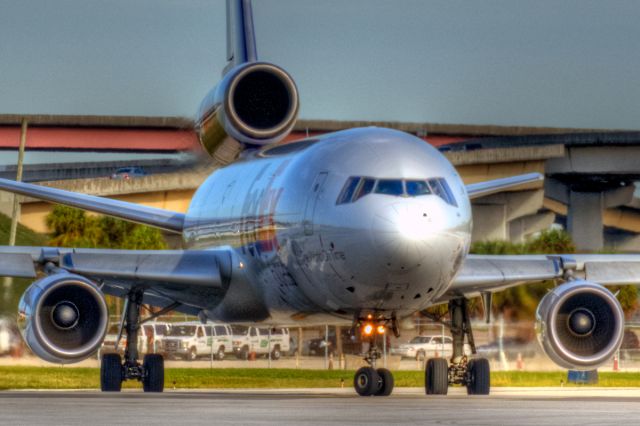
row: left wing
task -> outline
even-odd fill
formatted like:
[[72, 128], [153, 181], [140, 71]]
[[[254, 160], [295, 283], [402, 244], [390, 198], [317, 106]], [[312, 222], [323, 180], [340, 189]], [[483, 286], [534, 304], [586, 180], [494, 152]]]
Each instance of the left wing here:
[[484, 292], [496, 292], [514, 286], [526, 283], [554, 279], [566, 279], [570, 277], [580, 278], [603, 285], [630, 284], [640, 285], [640, 255], [564, 254], [566, 255], [469, 255], [447, 293], [443, 296], [442, 301], [461, 296], [470, 297], [476, 296]]
[[469, 198], [472, 199], [485, 196], [504, 191], [504, 190], [518, 187], [529, 183], [540, 182], [544, 180], [544, 176], [539, 173], [529, 173], [526, 174], [497, 179], [476, 183], [466, 185]]

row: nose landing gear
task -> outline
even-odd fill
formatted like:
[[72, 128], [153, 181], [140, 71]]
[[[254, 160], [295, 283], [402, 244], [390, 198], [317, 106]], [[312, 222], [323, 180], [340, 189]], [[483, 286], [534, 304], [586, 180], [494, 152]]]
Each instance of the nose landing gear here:
[[354, 323], [353, 330], [360, 329], [362, 335], [369, 344], [369, 348], [364, 358], [365, 362], [370, 366], [360, 368], [356, 373], [354, 377], [354, 387], [359, 396], [388, 396], [392, 393], [394, 385], [394, 381], [392, 373], [387, 368], [376, 368], [377, 360], [381, 358], [382, 354], [379, 347], [379, 338], [385, 339], [386, 327], [387, 323], [391, 322], [393, 331], [397, 333], [397, 328], [395, 317], [390, 320], [383, 318], [374, 318], [371, 314], [365, 318], [358, 318]]

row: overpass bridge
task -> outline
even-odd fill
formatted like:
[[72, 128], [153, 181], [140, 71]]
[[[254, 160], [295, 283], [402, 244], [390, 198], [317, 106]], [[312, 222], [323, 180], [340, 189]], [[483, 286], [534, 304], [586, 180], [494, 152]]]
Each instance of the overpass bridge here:
[[[640, 132], [610, 132], [599, 130], [428, 124], [420, 123], [309, 121], [301, 120], [285, 142], [332, 131], [359, 126], [384, 126], [412, 133], [439, 148], [457, 168], [466, 184], [531, 172], [546, 174], [545, 183], [533, 184], [474, 200], [474, 240], [504, 240], [519, 241], [555, 223], [566, 226], [580, 249], [600, 251], [603, 247], [628, 251], [640, 251], [640, 201], [634, 184], [640, 177], [640, 136]], [[27, 152], [40, 151], [59, 157], [60, 152], [72, 152], [92, 159], [101, 154], [116, 152], [125, 156], [152, 152], [175, 157], [154, 158], [148, 165], [151, 175], [129, 180], [113, 180], [106, 177], [116, 166], [133, 165], [131, 160], [68, 162], [62, 165], [42, 163], [30, 166], [31, 179], [41, 184], [89, 194], [110, 197], [181, 212], [186, 211], [193, 193], [216, 166], [201, 157], [196, 135], [191, 129], [194, 123], [181, 118], [32, 116], [27, 118], [38, 131], [27, 143]], [[38, 200], [22, 198], [21, 222], [39, 232], [46, 232], [45, 217], [52, 207]], [[21, 121], [18, 116], [0, 116], [0, 150], [15, 150], [17, 145], [16, 129]], [[11, 215], [11, 195], [0, 192], [0, 211]], [[67, 147], [59, 132], [69, 130], [72, 137]], [[12, 175], [12, 165], [5, 165], [0, 174]], [[182, 161], [176, 161], [175, 155], [183, 155]]]

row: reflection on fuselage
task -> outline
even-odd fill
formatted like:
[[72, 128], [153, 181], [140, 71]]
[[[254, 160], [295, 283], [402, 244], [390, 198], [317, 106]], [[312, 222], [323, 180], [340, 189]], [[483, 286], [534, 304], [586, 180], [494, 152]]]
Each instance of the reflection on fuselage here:
[[453, 167], [439, 152], [421, 140], [405, 133], [385, 129], [365, 128], [339, 132], [316, 139], [249, 153], [243, 159], [214, 173], [195, 194], [188, 213], [184, 237], [186, 245], [195, 248], [229, 245], [235, 247], [244, 259], [256, 290], [266, 301], [274, 318], [306, 313], [323, 312], [349, 318], [357, 311], [374, 311], [394, 312], [399, 316], [423, 309], [446, 290], [468, 250], [471, 222], [470, 206], [464, 185]]

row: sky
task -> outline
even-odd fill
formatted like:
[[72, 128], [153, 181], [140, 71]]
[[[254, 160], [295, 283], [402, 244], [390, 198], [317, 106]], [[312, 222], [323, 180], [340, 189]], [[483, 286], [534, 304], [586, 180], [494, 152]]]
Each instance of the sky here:
[[[253, 0], [259, 58], [282, 66], [295, 78], [300, 92], [300, 119], [387, 121], [622, 129], [640, 129], [640, 1], [630, 0], [595, 1], [585, 0], [464, 0]], [[217, 82], [226, 59], [224, 0], [0, 0], [0, 114], [42, 114], [180, 116], [193, 118], [201, 99]]]

